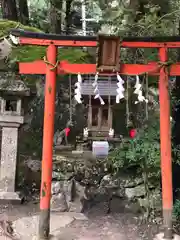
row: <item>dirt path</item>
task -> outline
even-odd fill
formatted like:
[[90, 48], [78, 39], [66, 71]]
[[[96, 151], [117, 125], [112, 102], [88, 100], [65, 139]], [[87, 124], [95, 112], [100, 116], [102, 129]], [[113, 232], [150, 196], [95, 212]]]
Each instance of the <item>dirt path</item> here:
[[87, 222], [75, 221], [67, 227], [66, 227], [62, 233], [62, 236], [67, 234], [72, 235], [67, 239], [80, 240], [122, 240], [151, 240], [157, 232], [157, 226], [148, 225], [139, 225], [138, 220], [134, 215], [130, 214], [124, 214], [111, 214], [107, 216], [100, 215], [96, 216], [93, 214], [89, 214]]
[[[88, 220], [84, 221], [74, 220], [70, 225], [65, 227], [61, 229], [61, 233], [58, 237], [59, 239], [68, 240], [120, 240], [149, 240], [153, 239], [154, 234], [157, 233], [157, 227], [155, 224], [154, 226], [146, 224], [146, 225], [139, 224], [138, 216], [128, 213], [111, 213], [109, 216], [103, 213], [95, 206], [87, 215]], [[2, 205], [0, 207], [0, 219], [8, 219], [13, 221], [20, 218], [30, 215], [38, 214], [38, 205], [30, 203], [31, 204], [21, 205], [22, 206]]]

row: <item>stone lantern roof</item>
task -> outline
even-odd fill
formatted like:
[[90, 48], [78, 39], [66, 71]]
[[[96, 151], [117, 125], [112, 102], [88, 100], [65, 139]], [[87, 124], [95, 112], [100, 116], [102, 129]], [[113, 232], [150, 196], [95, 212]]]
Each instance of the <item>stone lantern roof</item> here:
[[0, 95], [5, 95], [22, 96], [30, 96], [31, 94], [31, 89], [21, 80], [1, 80], [0, 83]]

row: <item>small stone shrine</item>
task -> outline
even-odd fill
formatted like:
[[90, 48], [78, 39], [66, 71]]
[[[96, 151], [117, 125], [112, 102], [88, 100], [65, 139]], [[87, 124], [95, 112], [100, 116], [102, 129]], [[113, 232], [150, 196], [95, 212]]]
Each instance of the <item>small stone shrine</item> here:
[[8, 80], [0, 83], [0, 126], [2, 131], [1, 150], [0, 175], [0, 201], [4, 200], [5, 201], [21, 201], [19, 194], [15, 190], [16, 169], [17, 161], [18, 135], [18, 130], [20, 126], [24, 123], [24, 113], [23, 106], [24, 102], [31, 94], [30, 88], [26, 88], [28, 87], [22, 81], [18, 80], [12, 80], [10, 81]]

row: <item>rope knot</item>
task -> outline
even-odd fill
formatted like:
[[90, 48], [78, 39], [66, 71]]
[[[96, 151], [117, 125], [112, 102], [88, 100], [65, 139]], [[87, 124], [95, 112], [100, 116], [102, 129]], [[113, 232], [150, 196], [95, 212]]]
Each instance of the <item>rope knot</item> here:
[[165, 62], [159, 61], [158, 64], [160, 67], [168, 67], [172, 65], [174, 63], [171, 61], [167, 61]]
[[58, 66], [59, 62], [58, 59], [56, 63], [57, 64], [53, 64], [48, 61], [46, 56], [44, 56], [43, 59], [46, 65], [49, 65], [53, 67], [49, 69], [52, 71], [55, 70]]

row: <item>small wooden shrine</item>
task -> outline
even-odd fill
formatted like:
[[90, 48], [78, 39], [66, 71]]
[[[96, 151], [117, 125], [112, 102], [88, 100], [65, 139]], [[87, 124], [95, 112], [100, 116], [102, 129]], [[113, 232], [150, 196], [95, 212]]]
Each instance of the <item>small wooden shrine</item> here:
[[106, 77], [108, 76], [100, 76], [98, 82], [98, 89], [102, 98], [104, 102], [104, 104], [100, 104], [100, 103], [99, 99], [94, 99], [94, 90], [93, 85], [94, 77], [90, 77], [85, 79], [82, 80], [84, 80], [81, 86], [81, 92], [84, 102], [84, 104], [88, 106], [87, 111], [87, 124], [85, 129], [84, 130], [83, 139], [86, 140], [102, 140], [106, 139], [110, 141], [116, 141], [120, 140], [120, 137], [117, 137], [115, 131], [114, 133], [113, 124], [113, 107], [116, 103], [116, 97], [117, 93], [116, 90], [117, 88], [116, 81], [117, 83], [116, 76]]
[[[120, 136], [118, 137], [115, 136], [115, 132], [113, 126], [113, 105], [120, 102], [121, 96], [118, 101], [117, 98], [121, 93], [123, 87], [122, 86], [121, 80], [123, 81], [118, 74], [118, 71], [120, 67], [120, 58], [119, 37], [111, 36], [105, 36], [99, 35], [98, 38], [97, 53], [96, 66], [97, 72], [95, 76], [89, 77], [89, 79], [83, 79], [83, 82], [79, 77], [79, 83], [81, 87], [79, 87], [77, 83], [76, 100], [79, 101], [78, 97], [82, 97], [84, 101], [88, 106], [87, 126], [83, 132], [83, 139], [85, 140], [100, 141], [98, 140], [115, 141], [120, 141]], [[114, 75], [105, 74], [110, 70]], [[117, 80], [121, 86], [117, 85]], [[119, 76], [120, 80], [118, 80]], [[120, 91], [117, 90], [120, 89]]]

